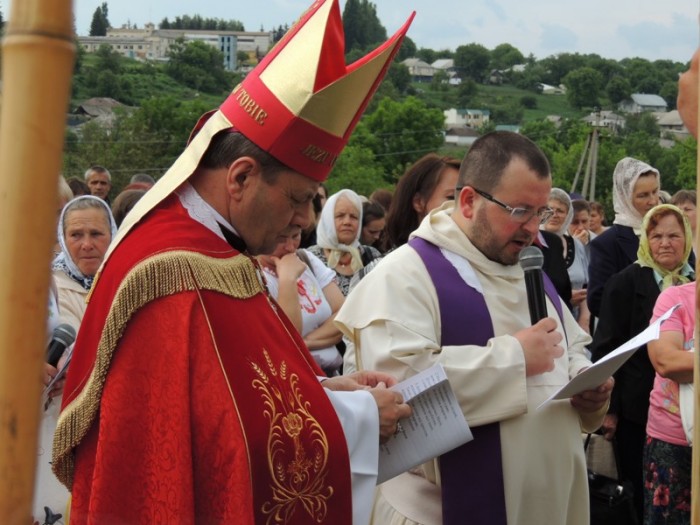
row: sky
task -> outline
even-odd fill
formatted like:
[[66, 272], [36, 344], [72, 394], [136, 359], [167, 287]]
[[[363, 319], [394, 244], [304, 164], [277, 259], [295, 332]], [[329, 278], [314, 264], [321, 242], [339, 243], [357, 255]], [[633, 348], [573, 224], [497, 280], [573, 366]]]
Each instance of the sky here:
[[[688, 0], [508, 0], [374, 0], [379, 18], [391, 35], [414, 9], [418, 13], [408, 34], [418, 47], [455, 50], [460, 45], [477, 43], [491, 49], [502, 43], [509, 43], [526, 55], [533, 54], [537, 60], [563, 52], [588, 54], [594, 53], [606, 58], [618, 60], [637, 56], [651, 60], [664, 59], [687, 62], [699, 43], [698, 2]], [[241, 20], [248, 31], [267, 30], [293, 22], [310, 5], [312, 0], [107, 0], [109, 19], [114, 27], [130, 22], [141, 27], [150, 20], [157, 25], [165, 16], [172, 20], [177, 16], [198, 14], [203, 17]], [[94, 10], [105, 0], [74, 0], [78, 35], [87, 35]], [[6, 19], [11, 15], [8, 0], [0, 0], [0, 7]], [[342, 9], [346, 0], [340, 0]]]

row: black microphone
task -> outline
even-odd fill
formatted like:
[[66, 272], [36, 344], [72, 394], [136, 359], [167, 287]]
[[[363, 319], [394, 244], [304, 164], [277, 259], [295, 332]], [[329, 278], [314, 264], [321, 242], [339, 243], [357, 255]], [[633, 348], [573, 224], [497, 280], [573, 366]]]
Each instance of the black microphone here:
[[524, 271], [529, 310], [532, 326], [542, 319], [548, 316], [547, 312], [546, 301], [542, 273], [542, 269], [544, 262], [544, 257], [541, 250], [535, 246], [528, 246], [521, 251], [519, 257], [519, 263]]
[[51, 341], [48, 347], [46, 362], [55, 367], [66, 348], [72, 344], [76, 338], [76, 330], [69, 324], [64, 323], [56, 327], [53, 332]]

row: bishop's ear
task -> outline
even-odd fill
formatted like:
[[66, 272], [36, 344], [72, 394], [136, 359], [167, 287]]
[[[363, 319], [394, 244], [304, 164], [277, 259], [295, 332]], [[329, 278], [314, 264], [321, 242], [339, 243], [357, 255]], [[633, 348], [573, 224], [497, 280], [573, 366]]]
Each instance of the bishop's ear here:
[[260, 165], [256, 160], [250, 157], [240, 157], [233, 162], [229, 167], [226, 174], [226, 185], [228, 193], [233, 197], [239, 196], [248, 188], [260, 178]]

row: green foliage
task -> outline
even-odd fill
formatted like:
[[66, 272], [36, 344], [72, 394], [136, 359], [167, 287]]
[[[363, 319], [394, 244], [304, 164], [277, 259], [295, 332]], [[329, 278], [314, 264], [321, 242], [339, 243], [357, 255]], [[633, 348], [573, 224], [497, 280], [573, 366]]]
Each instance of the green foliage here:
[[366, 0], [348, 0], [345, 5], [343, 16], [343, 23], [345, 30], [345, 48], [346, 52], [356, 49], [366, 50], [387, 39], [387, 34], [386, 30], [380, 22], [376, 12], [376, 5]]
[[120, 54], [112, 49], [108, 44], [101, 44], [95, 54], [97, 58], [96, 68], [101, 71], [109, 71], [115, 74], [119, 74], [121, 71], [122, 58]]
[[457, 104], [460, 109], [465, 109], [469, 108], [479, 90], [475, 81], [471, 79], [464, 79], [459, 85], [457, 89]]
[[87, 122], [81, 129], [79, 134], [72, 132], [67, 134], [64, 152], [63, 173], [67, 176], [82, 174], [86, 166], [97, 164], [108, 166], [113, 177], [115, 192], [126, 186], [132, 174], [138, 172], [148, 173], [155, 177], [162, 175], [182, 151], [186, 144], [187, 137], [198, 117], [211, 107], [200, 101], [186, 102], [178, 101], [170, 97], [152, 99], [144, 102], [142, 107], [133, 112], [117, 111], [114, 121], [108, 126], [103, 126], [95, 121]]
[[159, 29], [180, 29], [203, 30], [234, 31], [245, 31], [244, 24], [237, 20], [226, 20], [218, 18], [204, 18], [197, 14], [193, 16], [186, 15], [176, 17], [172, 23], [167, 17], [163, 19], [159, 25]]
[[675, 80], [668, 80], [663, 83], [660, 90], [658, 94], [667, 102], [669, 110], [676, 109], [676, 104], [678, 93], [678, 82]]
[[346, 188], [354, 190], [357, 194], [368, 196], [375, 190], [386, 186], [382, 164], [377, 161], [374, 153], [371, 149], [358, 145], [348, 145], [338, 159], [326, 183], [329, 191], [329, 195]]
[[394, 61], [391, 65], [387, 73], [386, 79], [384, 83], [389, 82], [394, 86], [399, 93], [405, 93], [411, 82], [411, 78], [409, 70], [404, 64]]
[[466, 45], [457, 47], [454, 56], [454, 64], [462, 79], [472, 79], [477, 82], [483, 82], [487, 75], [491, 57], [489, 50], [480, 44], [473, 43]]
[[200, 41], [186, 42], [180, 37], [169, 49], [169, 60], [166, 66], [166, 73], [176, 80], [196, 90], [211, 93], [220, 93], [231, 87], [230, 77], [223, 67], [223, 54], [218, 50]]
[[[673, 180], [675, 187], [675, 191], [682, 189], [692, 189], [696, 188], [697, 167], [697, 142], [694, 138], [690, 137], [684, 141], [675, 146], [674, 150], [678, 150], [678, 165]], [[664, 189], [668, 186], [664, 177], [662, 186]], [[669, 176], [673, 173], [667, 173]]]
[[504, 43], [495, 47], [491, 52], [491, 63], [490, 67], [493, 69], [503, 70], [511, 67], [515, 65], [524, 63], [525, 59], [521, 52], [516, 48], [510, 44]]
[[603, 82], [603, 76], [596, 70], [589, 67], [581, 67], [570, 72], [564, 77], [563, 82], [567, 89], [567, 98], [570, 104], [577, 108], [598, 106]]
[[531, 109], [535, 109], [537, 106], [537, 99], [535, 96], [531, 95], [525, 95], [520, 98], [520, 103], [523, 108]]
[[414, 41], [407, 36], [403, 40], [398, 52], [396, 55], [395, 60], [400, 62], [408, 58], [415, 57], [417, 53], [417, 47]]
[[624, 129], [620, 131], [620, 136], [624, 137], [630, 135], [640, 132], [645, 135], [656, 137], [659, 137], [659, 128], [656, 119], [653, 114], [646, 112], [634, 114], [628, 115], [625, 120], [625, 125]]
[[350, 143], [370, 149], [375, 153], [383, 170], [386, 182], [395, 183], [407, 164], [411, 163], [427, 152], [437, 150], [442, 144], [444, 140], [442, 132], [444, 120], [442, 110], [428, 108], [426, 104], [414, 97], [409, 96], [403, 101], [396, 101], [389, 98], [382, 99], [377, 109], [371, 114], [365, 116], [356, 129]]
[[622, 76], [615, 76], [608, 82], [605, 88], [606, 93], [611, 102], [617, 104], [629, 98], [632, 93], [632, 87], [628, 79]]
[[95, 11], [92, 18], [89, 35], [92, 36], [106, 36], [107, 28], [108, 30], [111, 26], [108, 19], [108, 7], [107, 2], [103, 2]]

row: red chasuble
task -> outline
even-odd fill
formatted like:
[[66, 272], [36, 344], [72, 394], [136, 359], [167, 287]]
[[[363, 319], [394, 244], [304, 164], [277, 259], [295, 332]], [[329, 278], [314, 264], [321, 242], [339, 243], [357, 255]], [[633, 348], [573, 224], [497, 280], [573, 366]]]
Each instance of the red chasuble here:
[[265, 291], [253, 261], [188, 216], [174, 195], [156, 208], [124, 240], [111, 257], [95, 285], [77, 341], [64, 395], [64, 407], [54, 441], [54, 471], [72, 490], [71, 524], [304, 524], [352, 524], [349, 459], [343, 431], [331, 405], [315, 375], [321, 375], [298, 333]]

